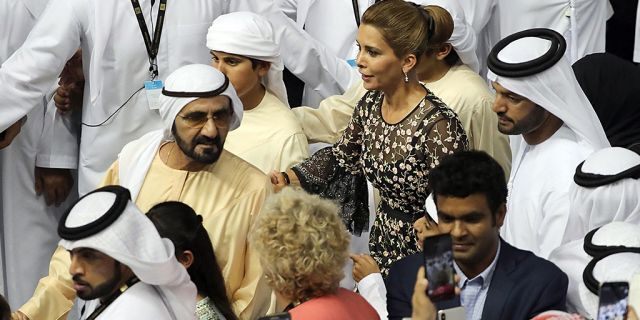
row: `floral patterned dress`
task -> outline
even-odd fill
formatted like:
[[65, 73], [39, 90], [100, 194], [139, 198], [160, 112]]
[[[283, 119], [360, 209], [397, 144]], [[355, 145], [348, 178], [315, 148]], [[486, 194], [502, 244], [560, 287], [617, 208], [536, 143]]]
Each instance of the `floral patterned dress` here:
[[[391, 264], [401, 258], [417, 252], [417, 238], [413, 229], [413, 222], [425, 214], [425, 202], [430, 192], [428, 177], [429, 171], [437, 165], [443, 156], [462, 150], [468, 149], [468, 138], [456, 114], [437, 97], [425, 88], [427, 95], [403, 120], [394, 124], [388, 123], [383, 119], [381, 110], [384, 94], [379, 91], [369, 91], [360, 101], [354, 111], [351, 121], [342, 136], [333, 147], [321, 150], [306, 161], [293, 168], [303, 187], [307, 191], [343, 201], [344, 197], [331, 191], [337, 178], [336, 168], [355, 176], [362, 175], [380, 191], [381, 201], [377, 209], [376, 219], [371, 230], [369, 244], [371, 255], [377, 262], [385, 277]], [[366, 189], [343, 186], [341, 193], [348, 193], [354, 190], [366, 193]], [[344, 220], [348, 225], [357, 221], [354, 217]]]

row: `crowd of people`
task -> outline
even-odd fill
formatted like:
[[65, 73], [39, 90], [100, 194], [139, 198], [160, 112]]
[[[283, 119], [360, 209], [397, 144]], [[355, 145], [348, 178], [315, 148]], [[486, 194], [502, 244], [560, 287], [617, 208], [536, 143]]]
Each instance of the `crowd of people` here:
[[[317, 0], [189, 0], [177, 3], [173, 0], [0, 0], [0, 320], [116, 319], [280, 319], [341, 320], [406, 319], [600, 319], [598, 310], [614, 311], [598, 306], [600, 286], [612, 282], [629, 283], [633, 294], [640, 296], [640, 127], [640, 69], [636, 64], [605, 52], [606, 22], [613, 12], [609, 0]], [[455, 295], [440, 300], [430, 295], [438, 264], [455, 276]], [[435, 264], [425, 262], [424, 246], [445, 234], [452, 243]], [[634, 299], [611, 303], [629, 319], [637, 319]]]

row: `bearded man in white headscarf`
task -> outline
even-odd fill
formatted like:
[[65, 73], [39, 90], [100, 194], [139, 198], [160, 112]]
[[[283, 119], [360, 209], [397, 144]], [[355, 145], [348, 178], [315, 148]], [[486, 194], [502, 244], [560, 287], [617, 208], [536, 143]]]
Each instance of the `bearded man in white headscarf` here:
[[[125, 146], [116, 161], [107, 172], [102, 185], [122, 185], [130, 190], [132, 199], [144, 213], [155, 204], [166, 201], [178, 201], [188, 204], [203, 217], [203, 224], [212, 241], [234, 311], [242, 319], [253, 319], [266, 313], [270, 305], [271, 292], [264, 280], [263, 273], [254, 250], [248, 243], [247, 236], [266, 198], [271, 192], [272, 188], [266, 175], [245, 161], [223, 149], [227, 133], [238, 128], [242, 120], [243, 106], [228, 78], [211, 66], [198, 64], [181, 67], [168, 76], [160, 98], [160, 114], [164, 124], [164, 129], [153, 131]], [[33, 299], [39, 299], [43, 305], [70, 307], [74, 292], [69, 292], [70, 278], [61, 276], [63, 270], [67, 270], [69, 262], [63, 250], [57, 249], [50, 266], [50, 276], [43, 280]]]
[[259, 168], [265, 173], [284, 171], [308, 157], [308, 143], [301, 127], [288, 105], [286, 90], [282, 77], [284, 67], [280, 55], [280, 46], [276, 41], [272, 26], [266, 18], [250, 12], [235, 12], [218, 17], [213, 22], [207, 33], [207, 47], [211, 50], [212, 65], [226, 75], [237, 92], [244, 108], [242, 124], [227, 136], [225, 149]]
[[[623, 245], [640, 249], [639, 227], [640, 221], [640, 155], [628, 149], [616, 147], [602, 149], [593, 153], [576, 169], [573, 183], [570, 190], [571, 213], [565, 234], [564, 244], [551, 253], [550, 260], [560, 267], [569, 277], [569, 285], [567, 303], [569, 310], [592, 318], [596, 317], [597, 300], [585, 285], [583, 278], [583, 271], [592, 258], [583, 248], [588, 240], [598, 245], [616, 246]], [[601, 281], [628, 280], [638, 265], [640, 254], [620, 253], [602, 261], [594, 272], [599, 274], [597, 278]], [[599, 228], [597, 235], [587, 236], [590, 231]], [[619, 256], [625, 255], [634, 257], [631, 261]]]
[[60, 220], [58, 231], [61, 238], [60, 246], [67, 250], [71, 261], [69, 269], [79, 300], [80, 319], [135, 319], [162, 320], [195, 319], [196, 288], [186, 270], [177, 260], [174, 255], [174, 246], [170, 240], [161, 238], [154, 226], [131, 201], [129, 190], [119, 186], [107, 186], [89, 193], [75, 203]]
[[497, 94], [493, 109], [498, 117], [498, 129], [503, 133], [510, 135], [512, 154], [512, 168], [508, 183], [509, 193], [507, 208], [510, 213], [501, 231], [504, 240], [519, 248], [531, 251], [542, 258], [548, 258], [550, 253], [561, 244], [570, 213], [569, 204], [569, 190], [576, 166], [594, 151], [609, 146], [605, 133], [592, 107], [578, 84], [565, 53], [566, 43], [561, 34], [549, 29], [530, 29], [510, 36], [502, 40], [493, 48], [488, 60], [489, 77]]

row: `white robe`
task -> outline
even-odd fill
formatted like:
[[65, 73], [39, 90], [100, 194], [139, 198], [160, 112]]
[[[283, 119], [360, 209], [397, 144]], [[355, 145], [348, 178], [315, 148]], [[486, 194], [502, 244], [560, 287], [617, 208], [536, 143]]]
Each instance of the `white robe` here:
[[480, 75], [485, 79], [487, 72], [487, 58], [490, 51], [493, 47], [500, 39], [500, 32], [499, 19], [497, 18], [498, 12], [497, 6], [498, 0], [460, 0], [459, 2], [463, 8], [467, 22], [471, 25], [476, 33], [476, 37], [478, 42], [476, 52], [480, 65]]
[[[96, 319], [107, 320], [105, 319], [140, 320], [176, 320], [171, 317], [167, 308], [158, 292], [154, 287], [146, 283], [138, 282], [123, 293], [106, 308]], [[81, 315], [80, 320], [87, 319], [96, 308], [100, 305], [99, 300], [86, 301], [78, 299], [76, 303], [78, 304], [77, 310], [85, 309]], [[195, 319], [195, 308], [194, 315], [193, 319]]]
[[[124, 145], [150, 131], [162, 128], [162, 122], [156, 110], [150, 110], [144, 91], [136, 92], [149, 77], [148, 70], [149, 64], [145, 47], [130, 0], [105, 1], [95, 0], [52, 0], [23, 47], [7, 63], [0, 72], [0, 129], [4, 129], [28, 112], [54, 83], [65, 63], [80, 46], [83, 50], [83, 65], [86, 82], [83, 106], [82, 122], [89, 124], [99, 124], [115, 113], [113, 117], [100, 127], [83, 126], [80, 148], [78, 188], [81, 195], [96, 187], [104, 173]], [[159, 79], [164, 79], [174, 70], [181, 66], [192, 63], [209, 63], [210, 57], [205, 44], [207, 30], [212, 21], [219, 15], [230, 10], [253, 8], [268, 10], [272, 3], [253, 0], [183, 0], [174, 5], [171, 0], [167, 4], [167, 8], [158, 55]], [[151, 29], [151, 15], [155, 23], [159, 1], [151, 8], [151, 0], [140, 0], [147, 26]], [[117, 109], [127, 101], [132, 98], [116, 113]], [[26, 80], [30, 86], [22, 85]]]
[[267, 175], [274, 171], [284, 171], [301, 162], [309, 156], [308, 143], [305, 135], [293, 112], [274, 95], [267, 91], [260, 103], [253, 109], [244, 111], [240, 127], [228, 133], [224, 145], [224, 149], [246, 161], [259, 169]]
[[[305, 89], [302, 104], [309, 106], [317, 106], [321, 100], [330, 96], [342, 93], [351, 86], [354, 74], [344, 72], [339, 69], [347, 65], [346, 60], [355, 59], [357, 53], [355, 43], [358, 27], [356, 23], [352, 2], [343, 0], [283, 0], [280, 5], [280, 10], [294, 21], [287, 36], [282, 37], [281, 44], [283, 48], [295, 48], [295, 50], [285, 50], [281, 52], [286, 67], [299, 78], [305, 82]], [[333, 61], [321, 60], [318, 66], [308, 64], [303, 61], [299, 61], [301, 56], [296, 54], [298, 50], [305, 52], [320, 50], [324, 51], [343, 60], [341, 65], [336, 66]], [[334, 76], [334, 83], [326, 82], [320, 87], [313, 85], [313, 78], [323, 75], [314, 74], [314, 67], [318, 67]], [[358, 0], [359, 13], [360, 17], [367, 8], [373, 4], [375, 0]], [[297, 40], [297, 38], [310, 37], [319, 43], [321, 48], [309, 48], [306, 41]]]
[[[59, 240], [56, 230], [59, 218], [69, 202], [75, 198], [73, 190], [66, 202], [59, 207], [47, 207], [42, 196], [36, 196], [34, 188], [34, 168], [36, 164], [36, 153], [43, 153], [43, 167], [65, 168], [74, 169], [76, 164], [74, 154], [75, 138], [65, 126], [55, 126], [52, 118], [56, 116], [52, 100], [47, 107], [51, 94], [36, 102], [19, 134], [9, 146], [0, 152], [0, 165], [1, 175], [0, 189], [2, 194], [0, 210], [3, 214], [0, 220], [0, 242], [3, 246], [0, 256], [0, 283], [5, 284], [1, 290], [13, 308], [17, 308], [30, 297], [39, 279], [46, 274], [48, 261]], [[48, 0], [0, 0], [0, 63], [6, 60], [21, 45], [36, 22], [37, 17], [46, 6]], [[54, 134], [62, 135], [66, 139], [53, 148], [42, 149]], [[62, 160], [67, 155], [71, 144], [71, 162]]]
[[503, 239], [512, 245], [521, 249], [530, 251], [539, 256], [546, 259], [552, 251], [561, 245], [569, 216], [570, 212], [569, 189], [573, 181], [576, 166], [586, 158], [594, 150], [587, 144], [579, 144], [575, 133], [564, 124], [554, 135], [538, 145], [529, 145], [523, 142], [514, 156], [508, 185], [509, 193], [507, 201], [507, 213], [501, 232]]
[[609, 0], [498, 0], [498, 18], [500, 22], [500, 39], [516, 32], [532, 28], [550, 28], [564, 35], [567, 42], [567, 51], [572, 63], [591, 53], [605, 52], [606, 28], [606, 22], [613, 12]]

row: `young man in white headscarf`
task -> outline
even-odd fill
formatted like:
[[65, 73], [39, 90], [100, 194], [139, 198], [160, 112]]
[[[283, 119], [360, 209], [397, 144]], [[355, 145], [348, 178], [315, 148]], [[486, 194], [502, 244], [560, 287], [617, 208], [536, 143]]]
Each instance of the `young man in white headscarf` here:
[[186, 270], [175, 258], [173, 245], [170, 240], [161, 238], [154, 226], [132, 202], [129, 191], [125, 188], [118, 186], [107, 186], [89, 193], [75, 203], [61, 219], [58, 228], [58, 233], [61, 237], [60, 246], [68, 251], [67, 255], [70, 260], [69, 272], [78, 297], [77, 304], [81, 314], [79, 319], [113, 319], [168, 320], [195, 319], [196, 288]]
[[[203, 217], [203, 224], [208, 232], [216, 252], [234, 311], [242, 319], [252, 319], [265, 314], [269, 306], [271, 293], [263, 279], [263, 273], [254, 250], [247, 242], [247, 235], [266, 198], [272, 190], [269, 180], [265, 174], [245, 161], [223, 149], [227, 133], [240, 127], [243, 111], [242, 104], [227, 77], [211, 66], [195, 64], [182, 67], [173, 72], [167, 79], [160, 98], [160, 112], [164, 125], [164, 129], [153, 131], [125, 146], [116, 161], [107, 172], [102, 185], [122, 185], [130, 190], [132, 199], [144, 213], [157, 203], [167, 201], [180, 201], [189, 205]], [[65, 251], [57, 249], [50, 266], [50, 276], [44, 279], [44, 283], [35, 294], [41, 300], [60, 305], [68, 305], [73, 298], [74, 291], [69, 292], [70, 278], [59, 275], [68, 268], [69, 260], [63, 256]], [[65, 292], [66, 297], [59, 292]]]
[[272, 26], [266, 18], [250, 12], [235, 12], [218, 17], [213, 22], [207, 33], [207, 46], [211, 51], [212, 65], [226, 75], [235, 89], [244, 107], [242, 124], [228, 135], [225, 144], [225, 149], [257, 167], [265, 173], [284, 171], [308, 157], [308, 143], [301, 127], [292, 111], [288, 106], [286, 90], [282, 77], [283, 65], [280, 55], [280, 46], [276, 41]]
[[502, 133], [510, 135], [512, 154], [512, 168], [508, 183], [509, 193], [507, 204], [509, 213], [501, 231], [504, 239], [519, 248], [531, 251], [542, 258], [548, 258], [551, 251], [561, 245], [569, 217], [569, 189], [576, 166], [591, 153], [609, 145], [603, 129], [592, 107], [578, 84], [565, 53], [566, 43], [561, 34], [549, 29], [530, 29], [510, 36], [500, 41], [492, 50], [488, 59], [489, 77], [497, 94], [493, 109], [498, 117], [498, 128]]

